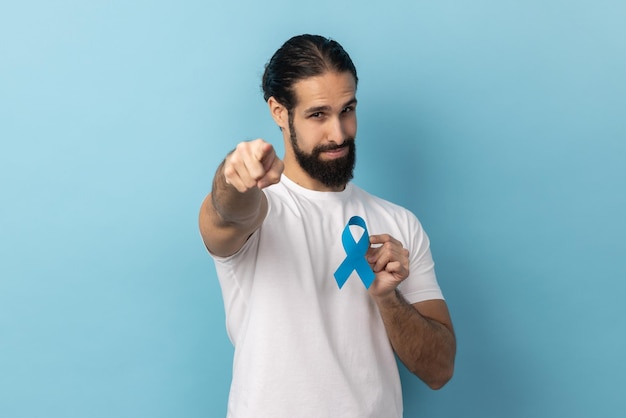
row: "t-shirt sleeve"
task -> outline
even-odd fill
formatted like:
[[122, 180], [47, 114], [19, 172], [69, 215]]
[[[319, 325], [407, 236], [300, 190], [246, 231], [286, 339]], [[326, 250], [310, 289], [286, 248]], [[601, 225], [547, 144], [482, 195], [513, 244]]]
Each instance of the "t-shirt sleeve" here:
[[402, 282], [398, 288], [406, 300], [411, 304], [427, 300], [440, 299], [444, 299], [442, 292], [437, 281], [434, 265], [434, 261], [430, 249], [430, 241], [420, 222], [412, 213], [408, 221], [411, 235], [410, 242], [411, 242], [409, 266], [409, 277]]

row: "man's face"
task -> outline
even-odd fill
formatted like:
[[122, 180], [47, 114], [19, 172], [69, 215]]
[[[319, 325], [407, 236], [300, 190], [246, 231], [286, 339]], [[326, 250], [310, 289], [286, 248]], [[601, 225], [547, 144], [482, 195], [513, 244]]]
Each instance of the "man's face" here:
[[312, 179], [326, 188], [340, 190], [352, 179], [355, 162], [356, 111], [355, 84], [354, 77], [349, 73], [330, 73], [302, 80], [293, 85], [298, 104], [289, 114], [289, 137], [293, 154], [300, 168]]

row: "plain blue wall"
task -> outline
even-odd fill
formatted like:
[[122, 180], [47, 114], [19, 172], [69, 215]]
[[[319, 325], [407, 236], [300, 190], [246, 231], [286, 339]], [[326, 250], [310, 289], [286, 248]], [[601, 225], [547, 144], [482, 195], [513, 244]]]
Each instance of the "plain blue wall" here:
[[350, 51], [359, 71], [359, 155], [355, 183], [408, 207], [419, 216], [430, 235], [440, 283], [448, 300], [459, 338], [456, 377], [440, 392], [429, 391], [418, 379], [403, 372], [406, 417], [621, 417], [625, 415], [626, 289], [626, 192], [626, 7], [624, 1], [457, 1], [313, 2], [271, 1], [261, 2], [25, 0], [0, 5], [0, 417], [224, 417], [233, 351], [225, 333], [223, 306], [212, 262], [201, 244], [196, 225], [197, 210], [220, 160], [240, 140], [264, 137], [283, 150], [278, 130], [271, 122], [258, 88], [264, 63], [280, 44], [295, 33], [311, 32], [335, 37]]

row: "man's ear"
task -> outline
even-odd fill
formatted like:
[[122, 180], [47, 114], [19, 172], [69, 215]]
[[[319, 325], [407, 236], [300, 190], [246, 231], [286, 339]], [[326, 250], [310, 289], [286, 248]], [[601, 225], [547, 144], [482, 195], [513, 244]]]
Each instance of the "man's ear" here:
[[288, 111], [286, 107], [281, 104], [272, 96], [267, 101], [271, 115], [277, 125], [283, 130], [287, 129], [288, 125]]

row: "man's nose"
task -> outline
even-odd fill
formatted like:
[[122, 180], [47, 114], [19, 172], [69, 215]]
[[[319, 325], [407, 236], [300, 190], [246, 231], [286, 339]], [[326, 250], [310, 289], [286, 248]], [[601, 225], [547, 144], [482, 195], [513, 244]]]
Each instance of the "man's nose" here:
[[333, 142], [338, 145], [342, 145], [345, 141], [346, 137], [345, 133], [345, 129], [343, 121], [339, 118], [333, 118], [331, 122], [329, 127], [328, 138], [329, 142]]

